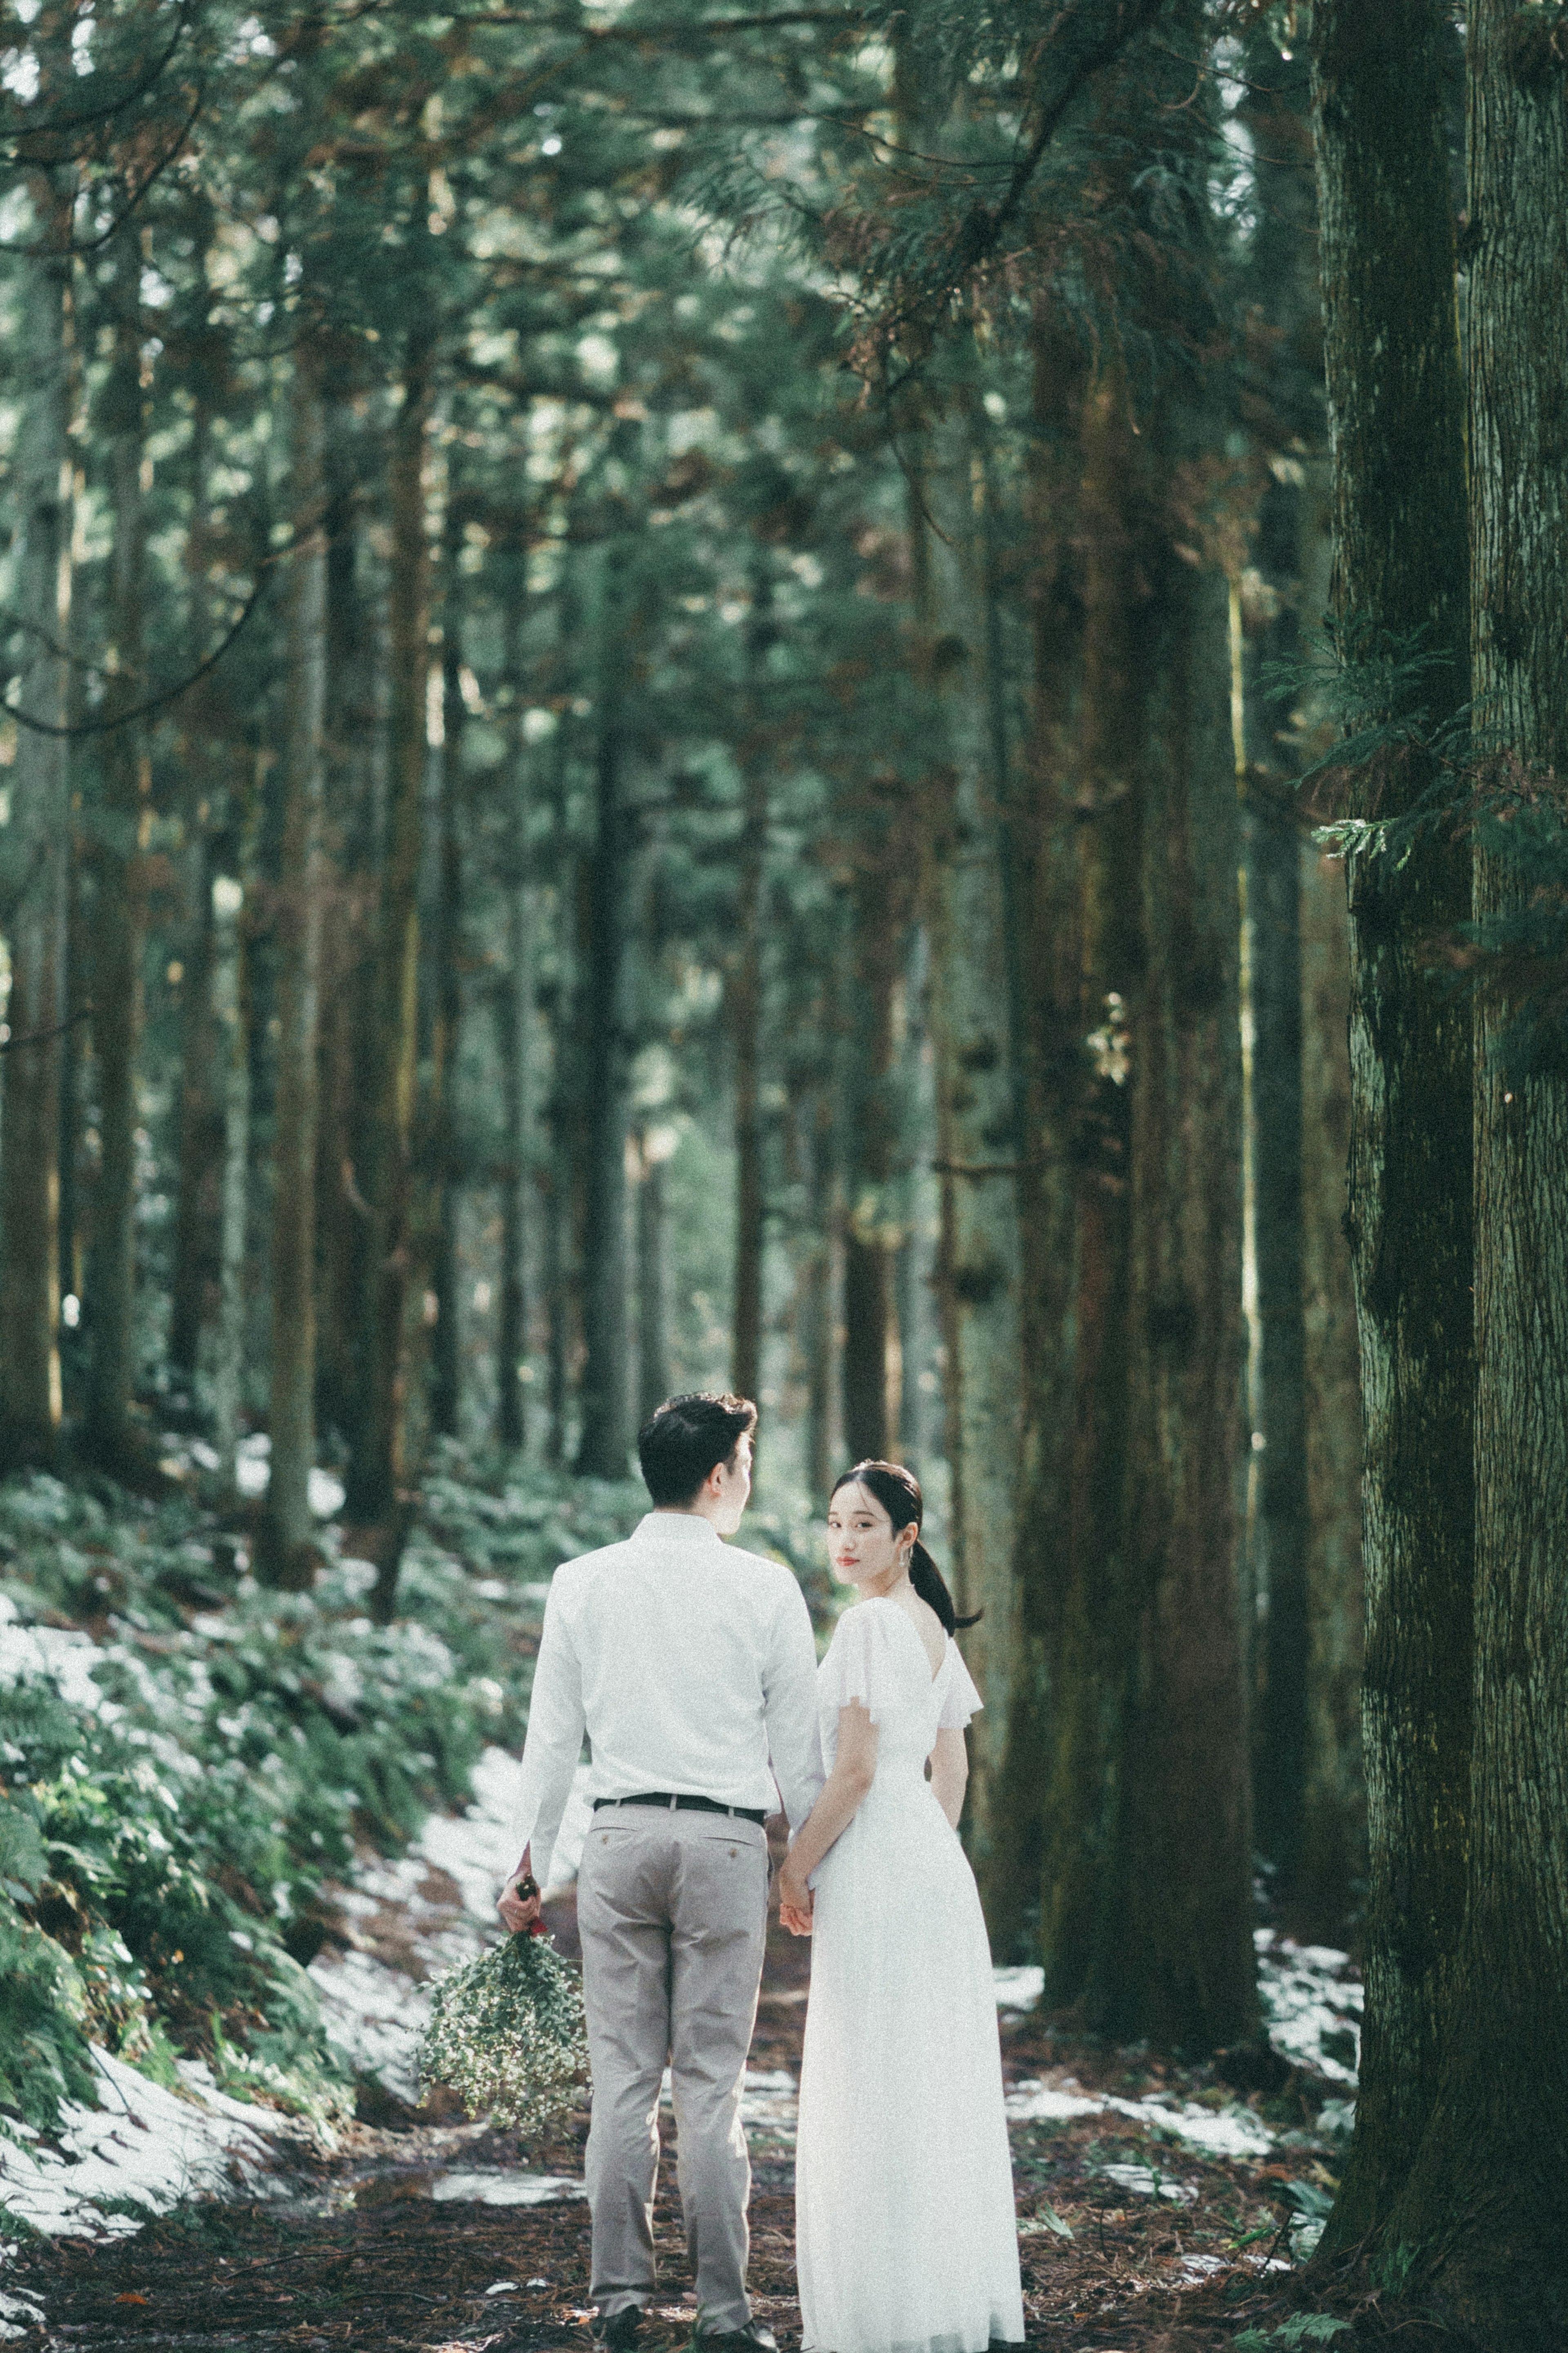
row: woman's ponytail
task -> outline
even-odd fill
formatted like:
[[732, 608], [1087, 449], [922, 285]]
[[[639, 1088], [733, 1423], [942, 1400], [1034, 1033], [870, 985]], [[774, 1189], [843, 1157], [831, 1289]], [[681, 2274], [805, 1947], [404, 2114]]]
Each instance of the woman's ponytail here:
[[915, 1591], [935, 1612], [948, 1635], [974, 1624], [983, 1614], [981, 1610], [963, 1618], [957, 1616], [954, 1603], [944, 1579], [923, 1543], [917, 1539], [911, 1552], [910, 1569], [910, 1582]]
[[889, 1514], [895, 1533], [913, 1524], [918, 1531], [910, 1556], [910, 1577], [915, 1592], [934, 1610], [948, 1635], [976, 1623], [984, 1611], [959, 1618], [948, 1588], [931, 1556], [917, 1536], [923, 1518], [923, 1498], [919, 1482], [907, 1467], [874, 1459], [856, 1464], [836, 1482], [833, 1493], [850, 1483], [862, 1484]]

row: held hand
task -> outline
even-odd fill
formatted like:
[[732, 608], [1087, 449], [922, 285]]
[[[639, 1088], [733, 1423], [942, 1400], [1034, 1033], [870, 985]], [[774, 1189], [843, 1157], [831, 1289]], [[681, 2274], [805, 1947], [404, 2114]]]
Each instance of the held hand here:
[[799, 1937], [812, 1935], [814, 1896], [804, 1877], [798, 1874], [787, 1860], [779, 1873], [780, 1923], [791, 1933]]

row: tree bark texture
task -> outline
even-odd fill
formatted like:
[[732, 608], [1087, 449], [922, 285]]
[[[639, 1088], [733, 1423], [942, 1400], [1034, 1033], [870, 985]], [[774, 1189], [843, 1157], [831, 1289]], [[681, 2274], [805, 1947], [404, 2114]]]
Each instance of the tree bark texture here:
[[846, 1140], [842, 1343], [840, 1374], [844, 1443], [851, 1461], [886, 1459], [897, 1441], [896, 1400], [890, 1394], [890, 1359], [897, 1335], [892, 1274], [900, 1237], [892, 1192], [896, 1144], [894, 998], [900, 962], [902, 845], [892, 813], [879, 797], [873, 800], [856, 847], [851, 895], [851, 943], [842, 1088]]
[[286, 663], [288, 732], [285, 748], [278, 927], [277, 1041], [271, 1268], [270, 1472], [258, 1543], [258, 1566], [266, 1581], [294, 1591], [309, 1589], [317, 1562], [308, 1483], [315, 1455], [316, 1188], [320, 1098], [319, 1046], [323, 922], [324, 734], [327, 645], [326, 549], [323, 524], [323, 421], [321, 391], [310, 353], [302, 350], [295, 358], [291, 403], [294, 551], [289, 593]]
[[1300, 1854], [1288, 1912], [1292, 1929], [1312, 1941], [1346, 1945], [1366, 1873], [1366, 1805], [1362, 1757], [1360, 1689], [1363, 1654], [1361, 1502], [1362, 1426], [1355, 1305], [1345, 1225], [1346, 1176], [1350, 1127], [1348, 918], [1341, 862], [1302, 843], [1300, 892], [1302, 1026], [1302, 1278], [1307, 1461], [1308, 1715]]
[[1056, 1586], [1044, 1603], [1057, 1657], [1050, 1785], [1046, 1793], [1042, 1938], [1050, 1999], [1077, 2003], [1103, 2031], [1195, 2050], [1244, 2038], [1255, 2026], [1249, 1882], [1250, 1820], [1237, 1576], [1235, 1468], [1240, 1446], [1240, 1209], [1236, 785], [1226, 724], [1226, 626], [1222, 584], [1180, 559], [1173, 481], [1191, 428], [1163, 399], [1134, 435], [1129, 385], [1109, 364], [1089, 388], [1084, 432], [1085, 610], [1077, 908], [1080, 1054], [1075, 1135], [1075, 1396]]
[[512, 699], [507, 724], [507, 774], [510, 805], [510, 839], [505, 866], [507, 967], [494, 996], [497, 1052], [500, 1066], [506, 1158], [500, 1184], [501, 1257], [497, 1345], [496, 1440], [507, 1451], [522, 1451], [528, 1436], [525, 1405], [529, 1345], [529, 1248], [533, 1227], [530, 1215], [534, 1183], [532, 1057], [534, 1003], [534, 911], [531, 871], [531, 776], [521, 723], [525, 686], [521, 639], [526, 575], [524, 554], [511, 586], [503, 669]]
[[[754, 1401], [761, 1383], [766, 1210], [761, 1084], [763, 1007], [764, 883], [769, 811], [768, 748], [753, 707], [742, 752], [743, 820], [739, 870], [737, 935], [729, 990], [734, 1061], [736, 1170], [731, 1391]], [[771, 584], [764, 570], [755, 575], [749, 659], [753, 670], [761, 668], [770, 638]]]
[[1074, 1411], [1075, 1250], [1074, 1140], [1085, 1065], [1076, 886], [1078, 744], [1084, 617], [1078, 513], [1087, 382], [1086, 353], [1077, 335], [1042, 298], [1033, 335], [1032, 411], [1026, 492], [1029, 549], [1030, 715], [1023, 776], [1001, 849], [1016, 876], [1020, 919], [1009, 945], [1020, 1006], [1021, 1136], [1016, 1185], [1020, 1254], [1019, 1461], [1016, 1548], [1018, 1608], [1007, 1706], [1007, 1736], [995, 1778], [990, 1851], [981, 1883], [994, 1949], [1021, 1960], [1033, 1953], [1038, 1934], [1044, 1852], [1043, 1805], [1053, 1770], [1053, 1703], [1063, 1587], [1058, 1577], [1060, 1531], [1068, 1525], [1067, 1469]]
[[619, 1480], [627, 1477], [630, 1438], [626, 1294], [627, 1022], [624, 997], [630, 904], [631, 829], [625, 804], [626, 718], [620, 666], [627, 658], [630, 615], [615, 577], [616, 554], [605, 554], [599, 617], [601, 669], [595, 770], [596, 831], [587, 882], [583, 1064], [587, 1130], [584, 1240], [584, 1365], [581, 1382], [582, 1425], [575, 1466], [580, 1475]]
[[219, 1208], [219, 1294], [213, 1374], [214, 1440], [219, 1461], [217, 1476], [226, 1498], [237, 1498], [237, 1460], [247, 1323], [246, 1288], [250, 1111], [250, 1041], [243, 917], [246, 887], [239, 878], [220, 875], [214, 881], [214, 1014], [220, 1044], [224, 1143]]
[[[1445, 1990], [1462, 1909], [1471, 1710], [1474, 1367], [1470, 1147], [1471, 1049], [1468, 1008], [1432, 967], [1431, 942], [1470, 914], [1469, 867], [1462, 848], [1434, 826], [1403, 860], [1372, 850], [1350, 860], [1352, 1121], [1348, 1217], [1360, 1337], [1364, 1446], [1363, 1547], [1366, 1614], [1363, 1715], [1369, 1832], [1365, 2025], [1356, 2129], [1342, 2189], [1322, 2244], [1327, 2254], [1364, 2242], [1384, 2225], [1423, 2135], [1436, 2084]], [[1396, 0], [1371, 12], [1348, 0], [1319, 0], [1312, 16], [1313, 86], [1327, 382], [1333, 470], [1334, 610], [1348, 632], [1382, 646], [1407, 645], [1415, 632], [1451, 666], [1420, 691], [1429, 708], [1454, 710], [1465, 698], [1468, 656], [1464, 444], [1444, 113], [1440, 11], [1427, 0]], [[1357, 789], [1361, 814], [1396, 815], [1428, 782], [1425, 762], [1383, 761]]]
[[[67, 741], [18, 726], [10, 789], [7, 944], [10, 963], [9, 1046], [3, 1059], [4, 1108], [0, 1137], [0, 1472], [55, 1462], [61, 1417], [59, 1326], [62, 1022], [67, 1018], [65, 956], [69, 828]], [[47, 251], [26, 267], [26, 332], [19, 353], [22, 413], [12, 477], [18, 533], [15, 606], [26, 631], [14, 699], [18, 709], [57, 729], [67, 723], [69, 702], [67, 649], [70, 620], [71, 482], [67, 435], [68, 259]], [[42, 180], [34, 191], [41, 237], [68, 242], [70, 207]]]
[[666, 1194], [667, 1157], [649, 1147], [651, 1139], [645, 1134], [642, 1142], [636, 1220], [637, 1282], [637, 1416], [639, 1426], [647, 1421], [670, 1393], [668, 1346], [669, 1312], [668, 1251]]
[[458, 1092], [462, 1036], [462, 903], [463, 741], [467, 716], [461, 690], [463, 628], [460, 518], [457, 500], [451, 498], [445, 552], [441, 681], [442, 740], [438, 759], [439, 823], [437, 916], [434, 928], [435, 996], [429, 1113], [431, 1177], [435, 1191], [431, 1287], [437, 1302], [429, 1391], [430, 1427], [437, 1436], [458, 1437], [461, 1420], [462, 1367], [459, 1231], [462, 1193]]
[[994, 723], [1001, 694], [985, 476], [977, 460], [972, 421], [963, 413], [927, 435], [923, 497], [936, 529], [918, 517], [914, 528], [926, 530], [922, 669], [942, 700], [941, 751], [952, 766], [943, 786], [934, 867], [932, 1010], [937, 1076], [937, 1162], [942, 1200], [938, 1285], [945, 1355], [945, 1449], [951, 1474], [949, 1524], [955, 1591], [963, 1612], [984, 1612], [965, 1641], [966, 1657], [985, 1706], [972, 1726], [967, 1827], [977, 1875], [986, 1883], [1005, 1826], [998, 1782], [1007, 1736], [1012, 1662], [1018, 1635], [1015, 1558], [1016, 1484], [1003, 1466], [1017, 1462], [1020, 1430], [1020, 1261], [1016, 1188], [1020, 1152], [1014, 940], [1008, 920], [1008, 758], [1005, 730]]
[[[1568, 1086], [1558, 1041], [1531, 1069], [1509, 1034], [1515, 1008], [1486, 986], [1478, 999], [1475, 1077], [1476, 1530], [1473, 1702], [1464, 1925], [1438, 2049], [1436, 2087], [1418, 2155], [1383, 2239], [1415, 2294], [1453, 2314], [1488, 2348], [1555, 2348], [1568, 2337]], [[1568, 775], [1568, 473], [1561, 358], [1568, 341], [1568, 75], [1560, 12], [1481, 0], [1468, 18], [1468, 168], [1472, 255], [1468, 302], [1472, 689], [1477, 744], [1509, 807], [1510, 780]], [[1476, 910], [1483, 923], [1525, 915], [1541, 884], [1515, 814], [1482, 830]], [[1560, 860], [1563, 811], [1559, 788], [1542, 819]]]
[[[137, 1080], [144, 1008], [145, 856], [152, 818], [151, 764], [143, 723], [131, 719], [105, 734], [93, 922], [93, 1037], [100, 1098], [101, 1153], [94, 1201], [91, 1285], [92, 1355], [84, 1445], [107, 1468], [133, 1465], [132, 1411], [135, 1383]], [[145, 526], [142, 487], [146, 395], [142, 380], [138, 231], [134, 224], [120, 233], [110, 293], [113, 321], [112, 353], [102, 397], [114, 533], [110, 581], [110, 656], [104, 716], [129, 712], [144, 696]]]
[[405, 1312], [410, 1267], [410, 1191], [417, 1026], [418, 887], [426, 772], [430, 572], [426, 476], [435, 359], [435, 326], [422, 318], [410, 330], [405, 357], [401, 403], [393, 427], [389, 474], [391, 534], [387, 801], [376, 921], [369, 1077], [365, 1100], [366, 1279], [360, 1392], [349, 1467], [346, 1515], [371, 1532], [380, 1577], [374, 1605], [383, 1620], [391, 1618], [407, 1509], [405, 1496]]

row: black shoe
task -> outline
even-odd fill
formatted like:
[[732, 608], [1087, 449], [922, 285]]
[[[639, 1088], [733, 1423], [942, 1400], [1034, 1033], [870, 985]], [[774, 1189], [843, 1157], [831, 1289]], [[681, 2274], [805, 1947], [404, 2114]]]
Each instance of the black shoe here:
[[697, 2339], [702, 2353], [777, 2353], [777, 2340], [773, 2331], [762, 2321], [754, 2319], [741, 2329], [723, 2332], [702, 2332]]
[[592, 2340], [595, 2347], [605, 2348], [605, 2353], [632, 2353], [641, 2331], [643, 2316], [642, 2306], [633, 2304], [622, 2307], [608, 2318], [596, 2321]]

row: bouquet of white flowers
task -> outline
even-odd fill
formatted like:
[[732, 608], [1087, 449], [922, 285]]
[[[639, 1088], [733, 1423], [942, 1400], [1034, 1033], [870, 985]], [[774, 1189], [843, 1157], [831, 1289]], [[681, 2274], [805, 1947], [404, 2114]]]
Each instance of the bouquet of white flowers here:
[[580, 1978], [545, 1936], [521, 1933], [441, 1978], [435, 1986], [431, 2017], [419, 2042], [418, 2067], [425, 2082], [446, 2084], [458, 2094], [468, 2115], [517, 2129], [531, 2140], [542, 2137], [578, 2105], [589, 2073]]

